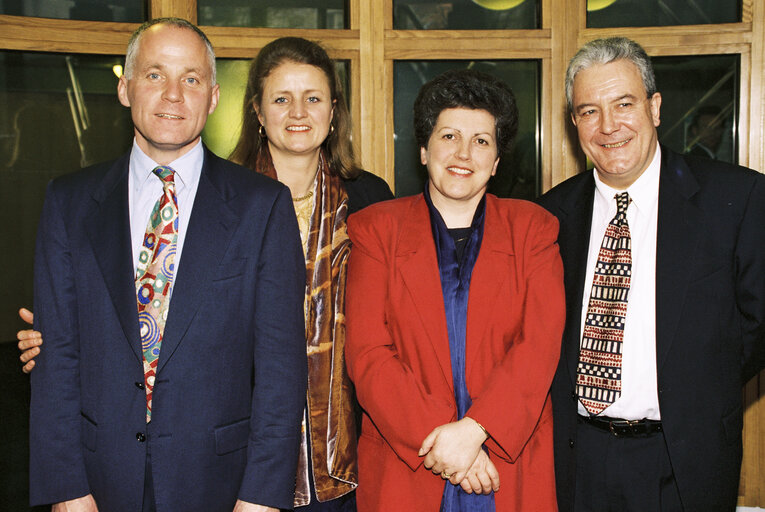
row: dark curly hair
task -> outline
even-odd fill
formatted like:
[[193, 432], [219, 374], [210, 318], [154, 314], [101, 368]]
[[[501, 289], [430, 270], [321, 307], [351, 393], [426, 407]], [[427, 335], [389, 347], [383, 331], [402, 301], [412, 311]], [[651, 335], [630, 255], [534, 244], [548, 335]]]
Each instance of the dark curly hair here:
[[464, 69], [444, 72], [421, 87], [414, 104], [414, 123], [415, 137], [419, 147], [427, 147], [428, 142], [440, 114], [443, 110], [454, 108], [463, 108], [486, 111], [494, 117], [498, 156], [508, 153], [518, 130], [518, 111], [514, 94], [507, 84], [494, 76], [474, 70]]

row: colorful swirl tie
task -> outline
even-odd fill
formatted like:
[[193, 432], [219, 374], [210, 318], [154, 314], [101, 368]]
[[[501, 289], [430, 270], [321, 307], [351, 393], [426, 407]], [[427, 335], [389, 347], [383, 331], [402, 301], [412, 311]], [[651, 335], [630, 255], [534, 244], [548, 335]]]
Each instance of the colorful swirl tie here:
[[146, 422], [151, 421], [152, 397], [155, 381], [157, 365], [168, 311], [175, 269], [174, 261], [175, 257], [178, 231], [178, 207], [175, 191], [174, 172], [170, 167], [159, 166], [152, 171], [163, 183], [163, 193], [156, 203], [150, 217], [139, 256], [136, 279], [138, 316], [143, 354], [144, 380], [146, 395]]

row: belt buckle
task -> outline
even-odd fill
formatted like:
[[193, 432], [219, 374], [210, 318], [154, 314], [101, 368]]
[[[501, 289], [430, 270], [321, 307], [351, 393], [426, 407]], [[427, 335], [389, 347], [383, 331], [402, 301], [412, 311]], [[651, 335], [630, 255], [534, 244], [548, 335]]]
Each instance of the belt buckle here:
[[[626, 427], [628, 427], [630, 432], [635, 437], [637, 434], [635, 427], [639, 424], [640, 420], [618, 420], [614, 421], [609, 421], [609, 429], [612, 434], [617, 437], [620, 435], [620, 431], [615, 430], [615, 424], [626, 424]], [[617, 425], [617, 427], [622, 427], [625, 425]]]

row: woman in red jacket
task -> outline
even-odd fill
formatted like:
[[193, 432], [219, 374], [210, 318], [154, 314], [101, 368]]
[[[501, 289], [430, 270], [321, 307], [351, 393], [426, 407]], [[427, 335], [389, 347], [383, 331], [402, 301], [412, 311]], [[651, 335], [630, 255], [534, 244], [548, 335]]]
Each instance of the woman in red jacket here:
[[517, 110], [512, 92], [503, 82], [482, 73], [464, 70], [445, 73], [423, 87], [415, 103], [415, 135], [430, 178], [423, 194], [373, 205], [348, 220], [348, 230], [353, 244], [348, 273], [346, 309], [348, 334], [345, 359], [364, 412], [359, 450], [358, 510], [363, 512], [380, 510], [444, 511], [547, 511], [556, 509], [552, 449], [552, 416], [548, 393], [558, 359], [564, 320], [563, 271], [556, 242], [558, 222], [540, 207], [525, 201], [498, 198], [486, 193], [487, 184], [517, 131]]

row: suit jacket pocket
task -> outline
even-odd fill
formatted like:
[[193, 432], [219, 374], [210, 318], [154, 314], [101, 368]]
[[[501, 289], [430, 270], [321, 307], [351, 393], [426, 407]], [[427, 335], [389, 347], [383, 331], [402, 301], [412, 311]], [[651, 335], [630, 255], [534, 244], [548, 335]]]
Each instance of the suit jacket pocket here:
[[92, 452], [96, 452], [97, 440], [97, 424], [90, 420], [88, 417], [81, 413], [81, 437], [83, 446]]
[[246, 447], [249, 439], [250, 425], [249, 426], [250, 419], [246, 418], [225, 426], [219, 427], [214, 430], [216, 450], [216, 455], [223, 455]]
[[245, 271], [249, 259], [245, 257], [230, 260], [220, 264], [217, 268], [213, 277], [213, 282], [223, 281], [241, 276]]

